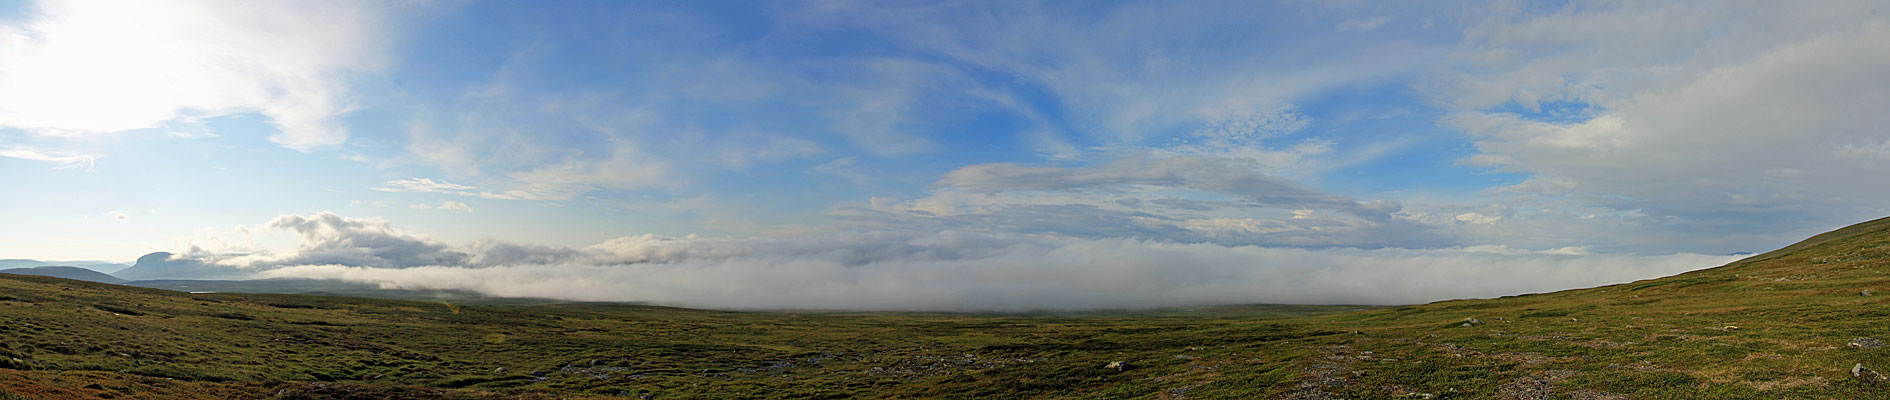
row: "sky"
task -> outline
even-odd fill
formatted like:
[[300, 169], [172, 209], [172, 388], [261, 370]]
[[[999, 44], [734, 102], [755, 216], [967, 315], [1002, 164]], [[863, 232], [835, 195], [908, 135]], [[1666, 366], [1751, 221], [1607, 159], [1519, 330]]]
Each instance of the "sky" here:
[[1545, 291], [1643, 279], [1718, 265], [1838, 227], [1890, 215], [1890, 17], [1890, 3], [1876, 1], [1552, 2], [1153, 1], [1149, 2], [569, 1], [0, 1], [0, 219], [0, 258], [131, 261], [154, 251], [238, 277], [309, 277], [526, 296], [733, 308], [1024, 310], [1267, 302], [1395, 304]]

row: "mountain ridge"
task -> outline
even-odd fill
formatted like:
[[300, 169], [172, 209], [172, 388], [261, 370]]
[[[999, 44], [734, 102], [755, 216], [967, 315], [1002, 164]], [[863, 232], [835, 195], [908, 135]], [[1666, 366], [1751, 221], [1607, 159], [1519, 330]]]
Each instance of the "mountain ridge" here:
[[35, 267], [0, 269], [0, 274], [14, 274], [47, 276], [86, 281], [115, 284], [121, 284], [127, 281], [108, 274], [85, 268], [69, 266], [39, 266]]

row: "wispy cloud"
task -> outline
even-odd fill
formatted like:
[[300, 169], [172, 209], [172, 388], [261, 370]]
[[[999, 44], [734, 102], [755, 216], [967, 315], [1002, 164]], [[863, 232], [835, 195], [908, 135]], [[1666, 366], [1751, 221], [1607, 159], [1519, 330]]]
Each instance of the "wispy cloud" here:
[[371, 189], [386, 192], [410, 192], [433, 193], [442, 193], [455, 194], [467, 193], [478, 188], [471, 186], [456, 184], [444, 181], [435, 181], [429, 178], [410, 178], [410, 179], [390, 181], [379, 187]]
[[[1640, 216], [1626, 231], [1662, 230], [1671, 240], [1715, 240], [1733, 227], [1829, 226], [1883, 215], [1890, 187], [1858, 184], [1890, 175], [1890, 162], [1858, 152], [1884, 142], [1890, 115], [1878, 111], [1890, 106], [1890, 83], [1880, 71], [1889, 70], [1890, 4], [1872, 2], [1748, 3], [1736, 8], [1682, 3], [1625, 3], [1571, 8], [1546, 15], [1501, 15], [1470, 28], [1454, 69], [1430, 82], [1432, 96], [1458, 108], [1441, 122], [1466, 134], [1478, 152], [1462, 160], [1463, 164], [1529, 175], [1529, 180], [1498, 192], [1496, 199], [1518, 209], [1539, 208], [1565, 215], [1570, 225], [1586, 225], [1575, 218], [1602, 213]], [[1798, 232], [1774, 232], [1773, 244], [1789, 240]]]
[[[555, 180], [538, 183], [528, 183], [526, 188], [502, 191], [486, 191], [474, 186], [457, 184], [444, 181], [435, 181], [429, 178], [410, 178], [403, 180], [389, 181], [378, 187], [369, 188], [376, 191], [392, 192], [436, 193], [499, 200], [530, 200], [563, 201], [585, 191], [588, 186], [580, 182], [559, 181]], [[424, 204], [417, 204], [415, 208], [421, 206], [432, 207]]]
[[95, 165], [96, 159], [100, 156], [65, 152], [46, 152], [34, 148], [22, 146], [0, 146], [0, 157], [12, 158], [26, 160], [47, 162], [57, 164], [57, 169], [85, 168], [90, 169]]

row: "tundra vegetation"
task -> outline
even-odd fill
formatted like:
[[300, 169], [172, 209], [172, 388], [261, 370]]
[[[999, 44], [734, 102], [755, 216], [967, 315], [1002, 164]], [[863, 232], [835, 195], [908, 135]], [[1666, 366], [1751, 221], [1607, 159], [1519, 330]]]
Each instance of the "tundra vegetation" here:
[[487, 301], [472, 304], [278, 294], [188, 293], [33, 276], [0, 275], [0, 400], [126, 398], [338, 399], [423, 398], [496, 399], [635, 398], [670, 399], [783, 398], [1185, 398], [1744, 399], [1890, 397], [1890, 384], [1875, 368], [1890, 370], [1890, 284], [1890, 218], [1852, 226], [1728, 265], [1658, 279], [1561, 292], [1394, 307], [1328, 306], [1238, 306], [1128, 312], [986, 315], [959, 314], [711, 311], [637, 305]]

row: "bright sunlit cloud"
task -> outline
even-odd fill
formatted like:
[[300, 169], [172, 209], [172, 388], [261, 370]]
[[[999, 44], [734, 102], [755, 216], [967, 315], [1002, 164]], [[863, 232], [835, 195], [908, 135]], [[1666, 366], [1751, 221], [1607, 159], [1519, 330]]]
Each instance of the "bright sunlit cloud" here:
[[0, 89], [0, 125], [44, 135], [72, 135], [128, 131], [231, 114], [257, 113], [269, 118], [278, 131], [269, 139], [286, 147], [304, 150], [340, 144], [348, 134], [336, 119], [351, 108], [348, 84], [351, 75], [378, 69], [385, 57], [377, 53], [387, 45], [377, 28], [381, 18], [373, 5], [359, 2], [326, 2], [322, 3], [191, 1], [165, 2], [117, 1], [44, 1], [31, 4], [31, 16], [19, 24], [0, 26], [0, 49]]

